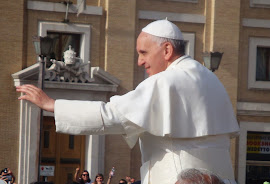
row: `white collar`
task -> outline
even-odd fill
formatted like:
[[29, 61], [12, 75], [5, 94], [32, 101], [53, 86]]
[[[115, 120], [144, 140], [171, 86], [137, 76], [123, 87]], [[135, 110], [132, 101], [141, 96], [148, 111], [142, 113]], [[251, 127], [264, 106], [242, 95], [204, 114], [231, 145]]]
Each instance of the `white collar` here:
[[169, 70], [175, 68], [175, 66], [185, 59], [188, 58], [190, 58], [190, 56], [186, 55], [184, 55], [178, 58], [169, 65], [166, 70]]

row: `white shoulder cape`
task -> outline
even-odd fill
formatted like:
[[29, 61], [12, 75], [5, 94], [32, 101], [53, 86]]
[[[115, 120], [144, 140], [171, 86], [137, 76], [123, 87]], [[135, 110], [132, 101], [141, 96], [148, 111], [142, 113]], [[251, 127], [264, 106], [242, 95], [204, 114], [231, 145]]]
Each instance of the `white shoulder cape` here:
[[131, 122], [135, 124], [151, 134], [158, 136], [167, 136], [175, 138], [188, 138], [221, 134], [233, 134], [239, 131], [239, 127], [235, 117], [233, 109], [229, 98], [224, 87], [218, 79], [213, 73], [196, 61], [186, 56], [183, 56], [171, 64], [166, 71], [159, 73], [148, 78], [144, 81], [134, 90], [122, 96], [115, 96], [110, 99], [111, 105], [122, 115]]

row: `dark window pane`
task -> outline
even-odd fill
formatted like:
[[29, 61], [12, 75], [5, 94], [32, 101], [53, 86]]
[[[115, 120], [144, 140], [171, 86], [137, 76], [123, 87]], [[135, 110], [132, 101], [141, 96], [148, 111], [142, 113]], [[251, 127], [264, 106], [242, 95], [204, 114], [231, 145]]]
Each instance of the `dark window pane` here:
[[73, 173], [68, 173], [67, 176], [67, 182], [72, 182], [73, 180]]
[[257, 51], [256, 72], [256, 81], [270, 81], [270, 74], [269, 76], [270, 68], [269, 62], [270, 58], [270, 48], [264, 47], [257, 47]]
[[74, 135], [69, 135], [69, 149], [74, 149]]
[[259, 166], [247, 165], [246, 168], [246, 184], [263, 184], [264, 181], [270, 181], [270, 167], [268, 166]]
[[[80, 43], [81, 35], [79, 34], [64, 33], [58, 32], [48, 32], [47, 35], [53, 39], [53, 47], [52, 52], [49, 59], [47, 60], [54, 59], [55, 59], [59, 61], [63, 61], [63, 52], [64, 52], [69, 49], [69, 45], [71, 45], [72, 48], [76, 53], [77, 58], [80, 54]], [[48, 62], [49, 67], [50, 66], [50, 62]]]
[[49, 140], [50, 132], [48, 131], [44, 131], [44, 148], [49, 148]]

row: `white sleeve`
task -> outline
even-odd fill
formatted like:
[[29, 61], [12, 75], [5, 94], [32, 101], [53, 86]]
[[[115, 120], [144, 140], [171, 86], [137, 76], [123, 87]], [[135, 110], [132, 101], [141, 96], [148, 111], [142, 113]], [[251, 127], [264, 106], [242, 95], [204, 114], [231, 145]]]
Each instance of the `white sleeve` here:
[[56, 100], [55, 105], [55, 117], [56, 131], [58, 132], [70, 134], [79, 134], [83, 135], [96, 134], [124, 134], [132, 136], [137, 135], [143, 131], [140, 127], [130, 122], [115, 109], [110, 103], [106, 103], [98, 101], [90, 101], [60, 100]]
[[102, 119], [100, 112], [100, 108], [103, 103], [104, 102], [88, 101], [60, 100], [56, 100], [55, 105], [55, 112], [54, 110], [55, 119], [56, 131], [58, 132], [70, 134], [102, 134], [103, 131], [104, 133], [104, 127]]

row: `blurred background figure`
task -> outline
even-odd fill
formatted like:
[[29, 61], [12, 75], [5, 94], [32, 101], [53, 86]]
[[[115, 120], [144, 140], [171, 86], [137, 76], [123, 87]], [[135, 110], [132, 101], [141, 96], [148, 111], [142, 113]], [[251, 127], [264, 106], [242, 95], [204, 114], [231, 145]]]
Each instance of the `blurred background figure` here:
[[127, 184], [127, 181], [124, 179], [120, 179], [119, 184]]
[[80, 184], [91, 184], [91, 180], [89, 176], [89, 172], [86, 170], [84, 170], [80, 176], [79, 178], [79, 176], [80, 168], [76, 168], [75, 174], [74, 177], [75, 182], [79, 183]]
[[134, 177], [126, 176], [126, 180], [128, 184], [141, 184], [141, 183], [140, 179], [139, 181], [136, 181]]
[[95, 180], [92, 184], [103, 184], [104, 182], [104, 178], [103, 174], [100, 173], [96, 175]]
[[12, 173], [12, 171], [8, 168], [6, 168], [2, 170], [0, 175], [0, 179], [6, 181], [7, 184], [15, 184], [14, 181], [15, 183], [15, 178]]

